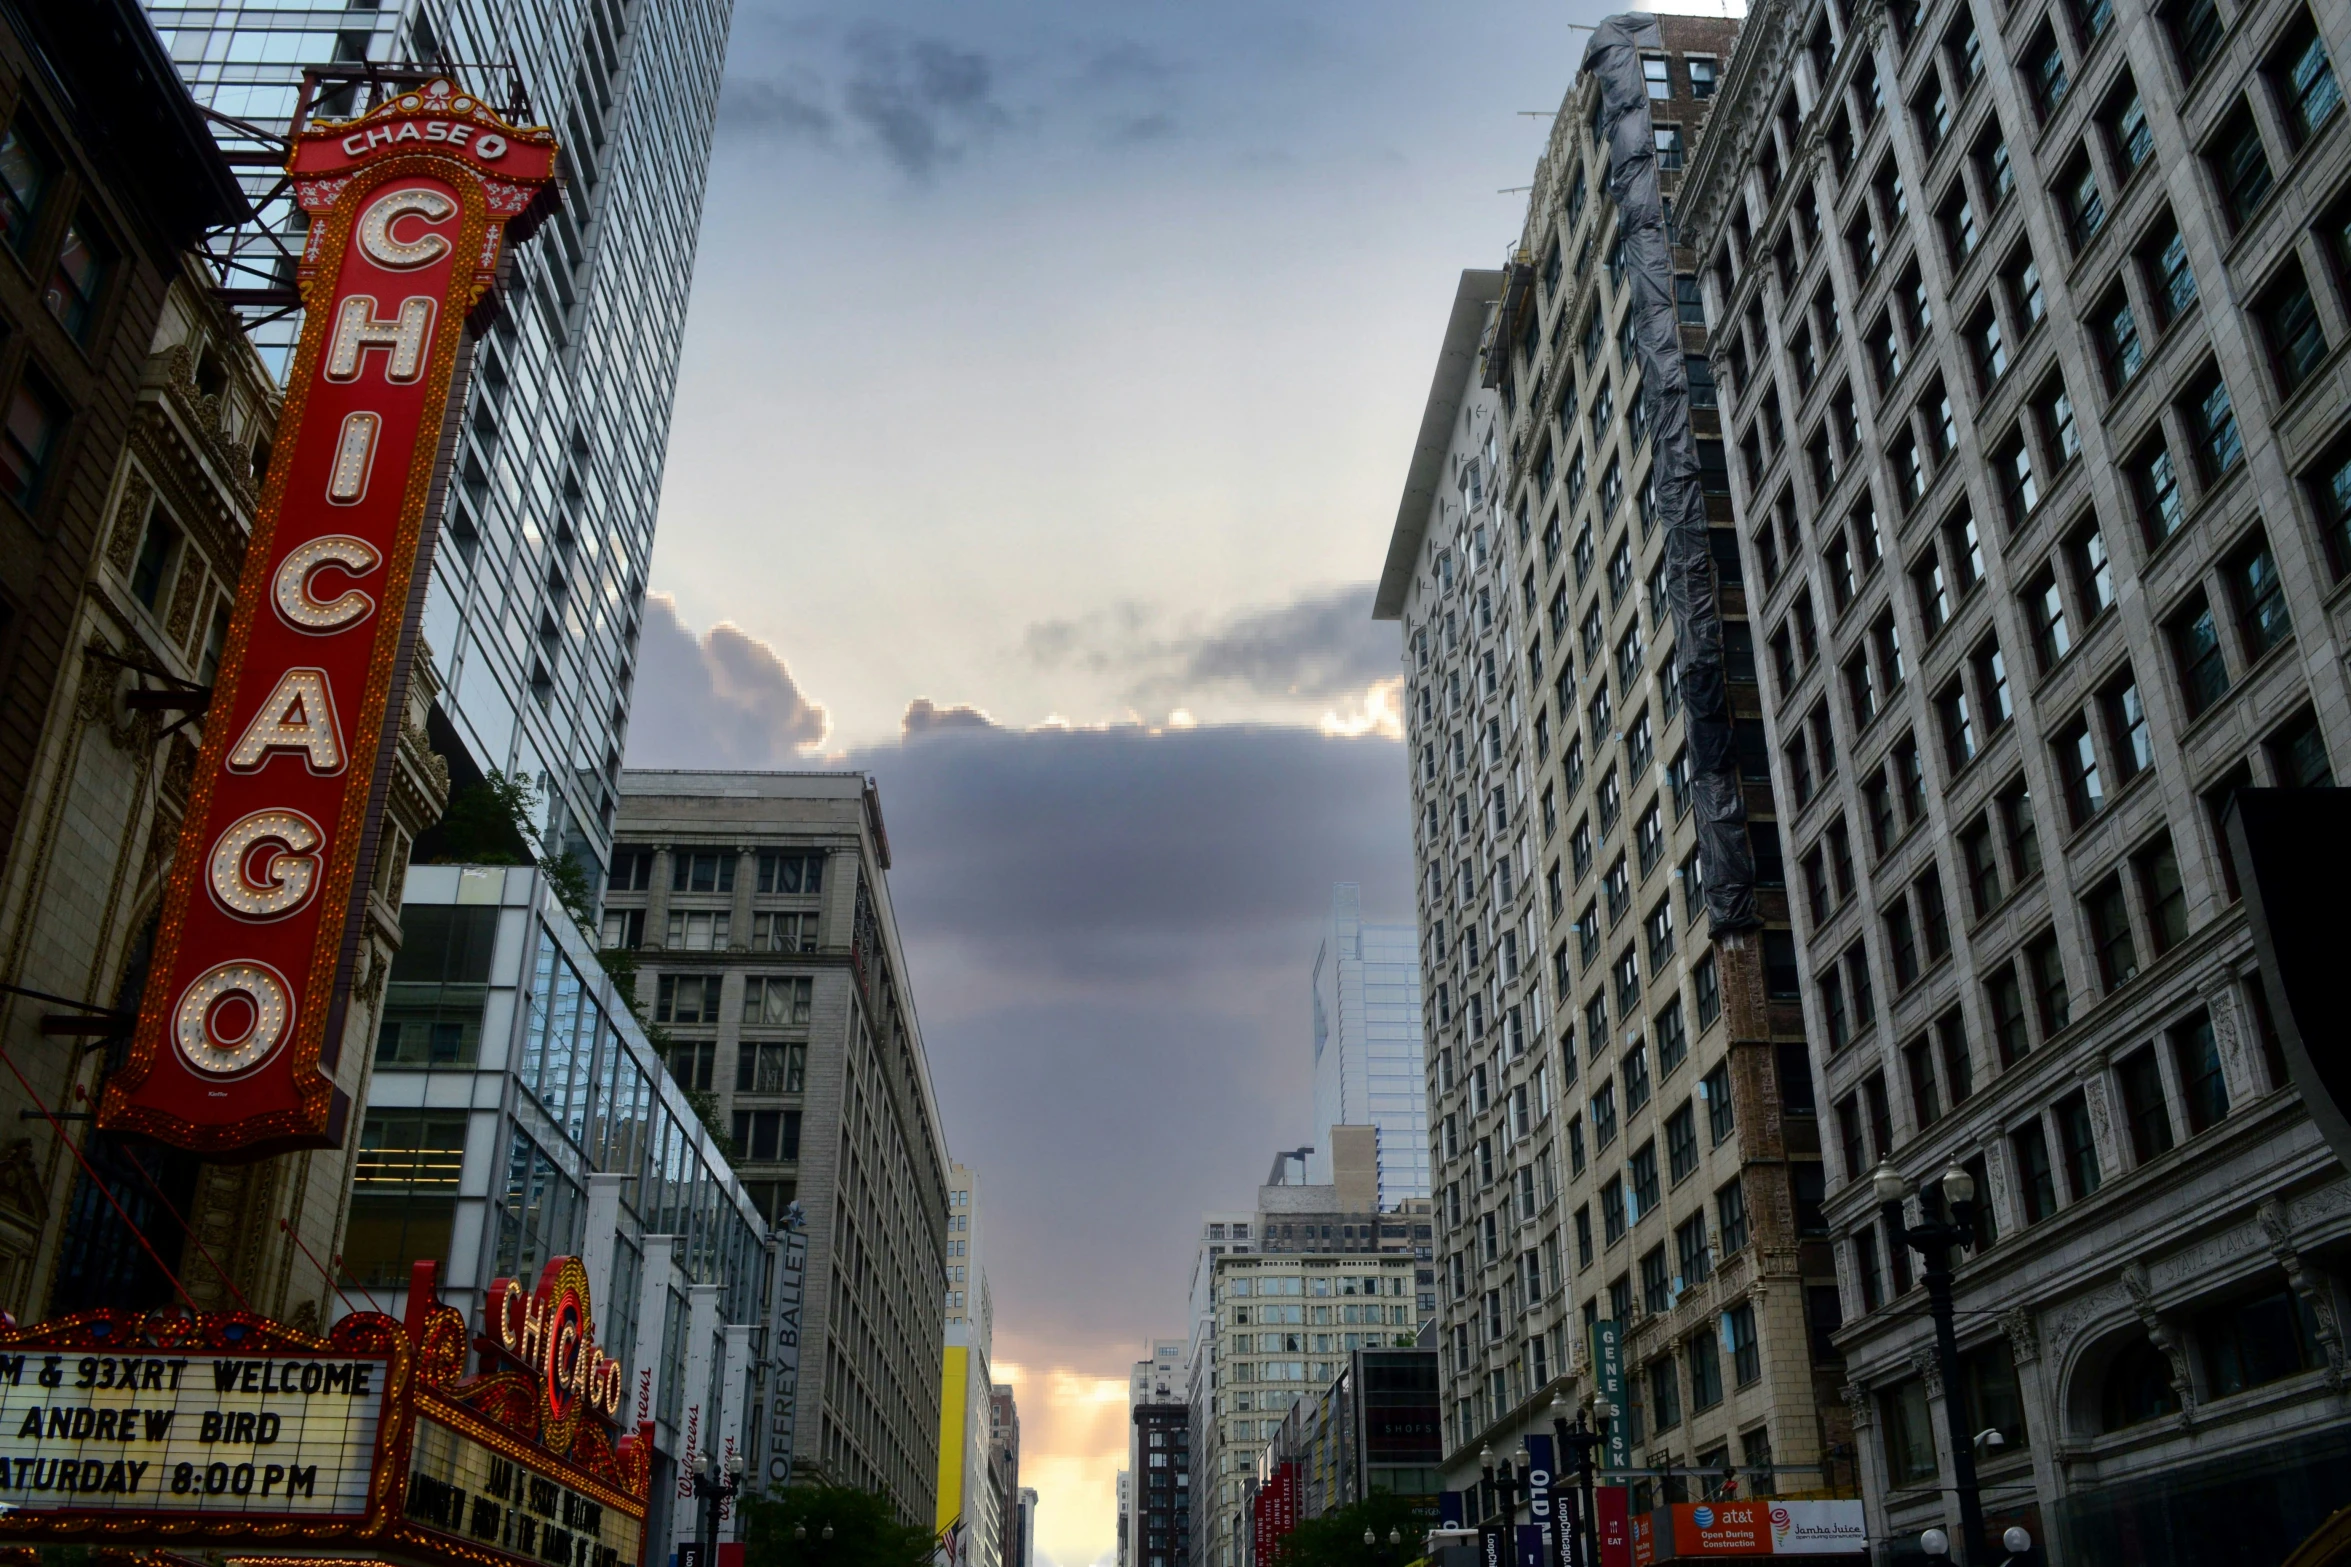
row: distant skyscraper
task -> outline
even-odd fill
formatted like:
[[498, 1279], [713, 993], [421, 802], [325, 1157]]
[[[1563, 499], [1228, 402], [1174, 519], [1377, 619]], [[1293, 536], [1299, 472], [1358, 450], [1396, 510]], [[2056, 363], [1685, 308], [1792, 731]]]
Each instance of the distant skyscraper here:
[[1371, 1125], [1378, 1129], [1378, 1205], [1383, 1209], [1431, 1193], [1417, 927], [1411, 923], [1373, 923], [1362, 920], [1358, 885], [1343, 882], [1334, 888], [1331, 910], [1313, 972], [1315, 1139], [1309, 1178], [1321, 1184], [1332, 1181], [1329, 1129], [1336, 1125]]
[[[461, 782], [495, 767], [542, 785], [549, 839], [601, 867], [609, 844], [643, 596], [732, 0], [225, 0], [194, 7], [149, 0], [150, 14], [196, 99], [265, 130], [283, 131], [296, 108], [306, 67], [414, 61], [493, 62], [452, 68], [465, 85], [502, 102], [509, 62], [529, 100], [530, 118], [554, 127], [563, 146], [564, 200], [532, 240], [516, 248], [499, 322], [478, 342], [423, 624], [445, 691], [433, 737]], [[244, 265], [226, 279], [231, 288], [290, 286], [305, 223], [283, 194], [264, 200], [279, 175], [265, 166], [247, 171], [260, 216], [234, 241]], [[279, 374], [302, 324], [299, 311], [251, 333]], [[323, 91], [316, 110], [337, 118], [365, 109], [368, 99], [348, 84]], [[272, 150], [215, 127], [234, 150]]]

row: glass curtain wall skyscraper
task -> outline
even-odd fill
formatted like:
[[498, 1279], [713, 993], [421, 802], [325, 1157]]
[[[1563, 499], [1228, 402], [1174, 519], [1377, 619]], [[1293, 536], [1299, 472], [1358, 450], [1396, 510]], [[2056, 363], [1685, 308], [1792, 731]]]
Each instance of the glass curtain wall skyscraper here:
[[1310, 1162], [1310, 1178], [1327, 1184], [1332, 1178], [1329, 1128], [1335, 1125], [1372, 1125], [1378, 1130], [1378, 1203], [1383, 1210], [1429, 1194], [1429, 1156], [1423, 1058], [1417, 927], [1410, 923], [1370, 923], [1361, 918], [1359, 886], [1344, 882], [1334, 887], [1332, 905], [1314, 967], [1315, 1131], [1317, 1149]]
[[[308, 67], [441, 62], [494, 102], [519, 82], [534, 120], [553, 126], [563, 146], [564, 202], [532, 240], [516, 248], [499, 321], [478, 341], [423, 629], [444, 682], [436, 746], [460, 746], [456, 771], [504, 769], [543, 788], [548, 839], [600, 867], [606, 859], [674, 386], [733, 0], [342, 0], [234, 0], [206, 5], [149, 4], [153, 20], [197, 100], [264, 130], [283, 131], [296, 109]], [[290, 284], [304, 219], [283, 196], [261, 201], [278, 179], [274, 167], [245, 171], [260, 214], [234, 245], [261, 274], [232, 273], [231, 287]], [[254, 340], [281, 376], [301, 327], [300, 313], [254, 327]], [[364, 90], [329, 84], [316, 112], [339, 117], [365, 108]]]

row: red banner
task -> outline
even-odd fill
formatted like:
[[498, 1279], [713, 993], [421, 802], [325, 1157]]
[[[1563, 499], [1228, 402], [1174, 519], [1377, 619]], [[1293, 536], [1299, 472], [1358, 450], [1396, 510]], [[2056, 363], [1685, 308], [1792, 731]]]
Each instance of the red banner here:
[[212, 1154], [337, 1145], [347, 1105], [334, 1084], [422, 603], [438, 457], [468, 315], [491, 290], [507, 230], [523, 231], [553, 205], [555, 142], [544, 128], [516, 128], [448, 81], [438, 81], [387, 101], [355, 122], [317, 122], [298, 135], [287, 168], [310, 225], [299, 275], [307, 316], [218, 674], [129, 1060], [107, 1087], [98, 1124]]

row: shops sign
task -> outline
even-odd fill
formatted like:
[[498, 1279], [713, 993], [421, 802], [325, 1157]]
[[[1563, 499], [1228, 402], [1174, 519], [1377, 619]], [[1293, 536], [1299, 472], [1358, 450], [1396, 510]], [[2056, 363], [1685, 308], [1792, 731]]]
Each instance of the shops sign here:
[[217, 677], [129, 1057], [106, 1089], [98, 1123], [212, 1155], [337, 1145], [349, 1104], [333, 1083], [361, 951], [368, 888], [378, 875], [379, 841], [446, 469], [442, 452], [468, 317], [489, 298], [508, 233], [518, 237], [553, 207], [555, 143], [544, 128], [516, 128], [450, 81], [440, 79], [386, 101], [355, 122], [316, 122], [296, 135], [286, 171], [309, 226], [297, 276], [307, 314]]

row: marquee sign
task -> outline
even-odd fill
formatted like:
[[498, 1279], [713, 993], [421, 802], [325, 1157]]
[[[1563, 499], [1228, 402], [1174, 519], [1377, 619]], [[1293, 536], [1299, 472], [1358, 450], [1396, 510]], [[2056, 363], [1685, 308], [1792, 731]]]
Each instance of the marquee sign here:
[[441, 445], [468, 314], [490, 294], [508, 230], [520, 237], [553, 207], [555, 143], [545, 128], [516, 128], [451, 82], [439, 79], [348, 122], [315, 122], [296, 136], [287, 171], [310, 226], [298, 274], [307, 315], [205, 726], [205, 735], [128, 1061], [107, 1087], [98, 1124], [214, 1155], [336, 1145], [348, 1106], [333, 1082], [423, 599]]
[[595, 1338], [587, 1276], [580, 1258], [552, 1259], [543, 1270], [536, 1294], [526, 1294], [519, 1279], [495, 1279], [488, 1297], [493, 1332], [485, 1337], [485, 1348], [493, 1347], [523, 1367], [535, 1382], [540, 1420], [552, 1446], [565, 1447], [583, 1414], [591, 1411], [609, 1421], [618, 1417], [622, 1391], [621, 1363], [605, 1355]]
[[[386, 1552], [462, 1567], [633, 1567], [641, 1554], [651, 1479], [651, 1425], [617, 1439], [591, 1389], [619, 1386], [618, 1368], [595, 1350], [586, 1281], [578, 1258], [561, 1258], [547, 1267], [538, 1297], [554, 1350], [531, 1371], [497, 1365], [468, 1377], [465, 1316], [437, 1300], [434, 1263], [415, 1265], [406, 1323], [372, 1312], [353, 1313], [323, 1340], [243, 1312], [192, 1317], [95, 1311], [32, 1329], [0, 1331], [0, 1547], [41, 1542], [270, 1544], [279, 1553], [355, 1552], [379, 1561]], [[555, 1423], [546, 1420], [551, 1377], [569, 1390]]]
[[0, 1542], [30, 1536], [277, 1539], [291, 1543], [325, 1534], [366, 1533], [388, 1516], [374, 1480], [405, 1442], [412, 1356], [397, 1322], [369, 1312], [346, 1317], [323, 1341], [244, 1312], [189, 1318], [94, 1311], [30, 1329], [0, 1331], [0, 1503]]

